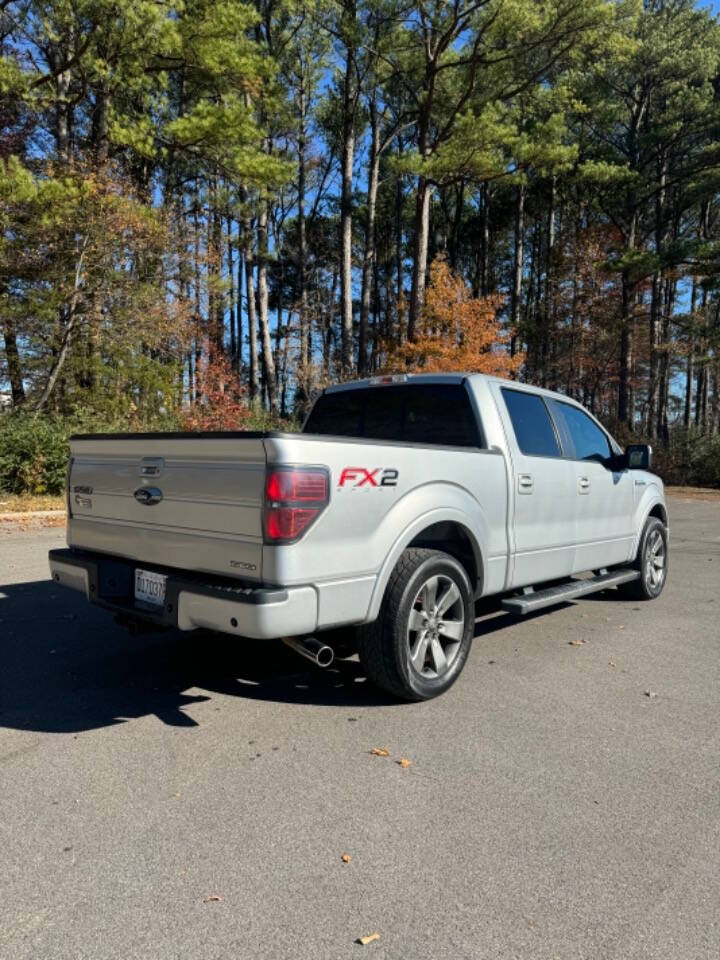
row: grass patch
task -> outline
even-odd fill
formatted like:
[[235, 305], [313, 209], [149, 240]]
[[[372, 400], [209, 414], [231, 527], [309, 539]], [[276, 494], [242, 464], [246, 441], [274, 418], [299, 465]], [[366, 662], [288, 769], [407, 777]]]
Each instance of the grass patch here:
[[0, 492], [0, 514], [7, 513], [26, 513], [38, 511], [65, 510], [65, 499], [63, 495], [20, 495], [4, 494]]

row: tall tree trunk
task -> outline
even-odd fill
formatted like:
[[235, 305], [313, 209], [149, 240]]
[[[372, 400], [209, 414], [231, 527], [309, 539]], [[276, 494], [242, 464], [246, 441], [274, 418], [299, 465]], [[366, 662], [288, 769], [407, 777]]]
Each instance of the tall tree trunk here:
[[478, 248], [478, 278], [476, 284], [476, 294], [484, 297], [489, 294], [488, 272], [489, 242], [489, 188], [486, 180], [481, 185], [480, 195], [481, 199], [480, 242]]
[[249, 336], [249, 394], [251, 401], [255, 401], [260, 395], [260, 386], [258, 364], [257, 324], [255, 290], [253, 271], [254, 266], [253, 247], [253, 227], [251, 219], [247, 217], [244, 222], [245, 261], [246, 277], [247, 320]]
[[61, 164], [70, 164], [72, 157], [72, 128], [73, 110], [70, 100], [70, 93], [72, 82], [72, 74], [70, 68], [61, 69], [61, 65], [67, 63], [70, 58], [70, 51], [74, 42], [74, 30], [69, 33], [67, 48], [52, 46], [48, 52], [48, 61], [55, 77], [54, 132], [55, 139], [56, 155]]
[[8, 312], [3, 316], [2, 323], [8, 378], [10, 384], [13, 407], [19, 407], [24, 403], [26, 398], [22, 373], [22, 366], [17, 344], [17, 333], [14, 317]]
[[[666, 284], [663, 268], [659, 264], [653, 275], [651, 294], [649, 333], [649, 372], [646, 428], [648, 436], [652, 438], [659, 436], [660, 424], [660, 380], [659, 376], [660, 360], [660, 336], [663, 323], [663, 307], [666, 295]], [[658, 162], [659, 187], [655, 201], [655, 253], [659, 263], [665, 245], [665, 226], [664, 221], [666, 162], [663, 156]]]
[[542, 385], [546, 387], [554, 380], [549, 369], [549, 359], [555, 332], [552, 327], [554, 320], [553, 302], [554, 298], [554, 282], [553, 278], [555, 242], [556, 238], [556, 203], [557, 177], [553, 176], [551, 180], [551, 189], [548, 216], [548, 228], [545, 271], [545, 278], [541, 348]]
[[264, 379], [264, 384], [267, 395], [269, 409], [273, 414], [278, 414], [278, 401], [274, 359], [269, 322], [269, 295], [267, 278], [268, 260], [268, 201], [261, 200], [257, 223], [258, 263], [258, 308], [261, 338]]
[[57, 354], [45, 385], [35, 406], [36, 411], [41, 411], [45, 408], [58, 380], [67, 358], [77, 318], [77, 312], [80, 301], [80, 292], [85, 253], [89, 237], [85, 235], [79, 248], [75, 266], [73, 289], [67, 304], [61, 311], [63, 318], [63, 332]]
[[689, 323], [687, 341], [686, 376], [684, 402], [683, 424], [686, 429], [690, 427], [692, 415], [695, 356], [695, 326], [696, 320], [695, 315], [697, 303], [697, 277], [693, 274], [692, 281]]
[[343, 99], [342, 160], [341, 166], [342, 178], [340, 206], [341, 262], [341, 314], [342, 374], [344, 378], [351, 377], [353, 370], [353, 306], [352, 283], [352, 194], [355, 140], [355, 126], [357, 101], [355, 45], [354, 32], [356, 21], [356, 6], [354, 0], [344, 3], [347, 20], [346, 53]]
[[288, 330], [284, 329], [286, 325], [283, 322], [283, 314], [284, 306], [283, 302], [284, 276], [284, 263], [281, 259], [277, 265], [279, 274], [277, 286], [276, 326], [275, 335], [274, 359], [275, 363], [275, 376], [276, 386], [279, 391], [280, 384], [282, 361], [281, 348], [282, 350], [283, 333], [286, 340], [288, 336]]
[[656, 434], [666, 448], [669, 444], [669, 421], [668, 412], [670, 377], [670, 355], [671, 321], [674, 310], [677, 283], [674, 279], [667, 278], [664, 283], [665, 293], [663, 300], [661, 332], [661, 350], [659, 360], [658, 385], [658, 401]]
[[305, 75], [303, 71], [299, 93], [298, 171], [298, 279], [299, 293], [300, 361], [300, 373], [298, 387], [306, 400], [310, 359], [309, 342], [309, 327], [307, 286], [307, 249], [305, 204], [306, 194], [306, 154], [307, 142], [306, 121], [307, 107], [305, 89]]
[[649, 342], [648, 393], [646, 423], [646, 432], [649, 438], [656, 438], [658, 430], [659, 384], [658, 370], [659, 366], [659, 333], [661, 325], [661, 313], [664, 290], [664, 280], [662, 271], [658, 268], [653, 275], [651, 294], [649, 329]]
[[380, 151], [379, 128], [376, 105], [373, 99], [369, 106], [371, 134], [369, 164], [366, 222], [362, 277], [358, 356], [358, 372], [361, 376], [366, 373], [368, 365], [367, 351], [368, 331], [373, 273], [376, 256], [376, 241], [375, 234], [376, 210], [379, 175]]
[[281, 378], [281, 398], [280, 411], [282, 417], [286, 417], [288, 413], [287, 399], [288, 387], [289, 361], [290, 325], [290, 320], [288, 320], [288, 328], [283, 343]]
[[415, 246], [410, 305], [407, 336], [409, 341], [415, 340], [417, 326], [422, 318], [425, 301], [425, 291], [428, 260], [430, 220], [430, 211], [432, 192], [432, 186], [425, 177], [421, 176], [418, 180], [415, 220]]
[[524, 183], [518, 184], [515, 211], [513, 283], [511, 298], [511, 355], [516, 355], [521, 317], [521, 305], [524, 247], [524, 214], [526, 189]]
[[[421, 322], [424, 310], [426, 277], [427, 275], [432, 185], [422, 173], [418, 178], [416, 198], [414, 256], [408, 328], [408, 340], [413, 342], [418, 324]], [[418, 151], [421, 163], [430, 155], [430, 130], [437, 63], [434, 59], [426, 62], [425, 73], [417, 135]], [[426, 57], [430, 51], [426, 47]]]
[[218, 357], [224, 354], [224, 299], [221, 289], [222, 265], [223, 261], [222, 238], [222, 219], [219, 207], [218, 186], [216, 178], [213, 182], [211, 197], [211, 248], [209, 257], [210, 269], [208, 280], [212, 299], [212, 306], [210, 312], [210, 320], [212, 327], [212, 341]]
[[199, 190], [196, 184], [193, 207], [193, 243], [194, 265], [194, 352], [195, 390], [191, 399], [195, 403], [201, 399], [200, 388], [201, 379], [198, 374], [202, 355], [203, 325], [202, 318], [202, 306], [200, 253]]
[[[401, 176], [397, 174], [395, 183], [394, 212], [394, 233], [396, 288], [396, 315], [398, 330], [398, 337], [402, 338], [404, 291], [403, 246], [403, 206], [404, 196]], [[398, 136], [398, 159], [402, 154], [403, 147], [401, 138]], [[391, 331], [389, 326], [387, 333], [390, 337]]]
[[707, 284], [703, 284], [701, 300], [701, 333], [699, 338], [700, 360], [697, 370], [697, 378], [695, 402], [695, 424], [700, 430], [704, 429], [707, 406], [707, 390], [708, 386], [707, 377], [707, 305], [708, 297]]
[[455, 195], [454, 214], [452, 219], [449, 246], [449, 264], [452, 271], [457, 272], [458, 268], [459, 254], [461, 242], [460, 237], [463, 219], [465, 191], [465, 180], [463, 179], [455, 186]]
[[243, 287], [245, 268], [245, 249], [242, 224], [238, 219], [238, 251], [237, 274], [237, 288], [235, 310], [236, 339], [237, 347], [235, 356], [233, 360], [233, 368], [239, 377], [243, 373], [243, 320], [242, 315]]
[[[636, 294], [636, 282], [632, 279], [627, 269], [622, 272], [621, 342], [620, 347], [618, 397], [618, 419], [620, 423], [633, 427], [634, 415], [632, 380], [633, 352], [633, 328]], [[635, 247], [637, 222], [637, 212], [632, 215], [626, 246], [631, 252]]]
[[227, 224], [227, 258], [229, 290], [228, 295], [229, 324], [230, 330], [230, 357], [232, 369], [235, 369], [237, 349], [237, 337], [235, 313], [235, 285], [234, 262], [232, 238], [232, 217], [228, 211], [226, 220]]
[[333, 322], [335, 313], [336, 301], [336, 294], [338, 279], [337, 271], [333, 269], [328, 306], [323, 333], [323, 376], [326, 381], [331, 378], [331, 365], [332, 361], [331, 350]]
[[99, 167], [104, 167], [108, 159], [109, 151], [109, 129], [110, 95], [106, 84], [102, 83], [96, 87], [92, 112], [91, 135], [92, 148]]

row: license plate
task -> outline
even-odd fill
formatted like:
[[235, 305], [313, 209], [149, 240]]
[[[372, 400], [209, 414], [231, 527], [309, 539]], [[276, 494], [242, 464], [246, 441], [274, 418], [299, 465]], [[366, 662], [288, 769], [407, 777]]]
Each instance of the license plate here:
[[165, 601], [167, 580], [167, 576], [153, 572], [140, 569], [136, 569], [135, 576], [135, 599], [142, 602], [155, 606], [163, 606]]

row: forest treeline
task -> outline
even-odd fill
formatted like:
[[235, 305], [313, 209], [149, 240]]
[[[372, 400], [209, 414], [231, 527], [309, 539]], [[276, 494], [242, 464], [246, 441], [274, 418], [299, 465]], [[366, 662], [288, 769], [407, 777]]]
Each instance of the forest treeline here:
[[0, 0], [0, 388], [21, 415], [136, 427], [176, 424], [197, 428], [301, 416], [314, 392], [327, 382], [393, 370], [485, 369], [561, 390], [585, 403], [623, 437], [644, 436], [666, 449], [673, 464], [701, 463], [682, 476], [720, 481], [720, 24], [708, 10], [690, 0], [386, 0], [168, 0]]

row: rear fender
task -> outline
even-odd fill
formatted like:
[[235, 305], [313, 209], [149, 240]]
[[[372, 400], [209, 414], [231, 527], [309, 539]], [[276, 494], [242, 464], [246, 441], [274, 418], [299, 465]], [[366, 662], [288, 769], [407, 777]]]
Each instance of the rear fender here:
[[473, 589], [481, 587], [487, 560], [483, 544], [488, 542], [489, 530], [487, 520], [479, 503], [460, 487], [449, 484], [433, 483], [432, 488], [432, 498], [428, 497], [429, 487], [418, 488], [395, 505], [383, 522], [385, 529], [391, 528], [395, 535], [390, 549], [378, 573], [366, 620], [370, 623], [377, 618], [385, 591], [392, 572], [404, 550], [428, 527], [441, 522], [454, 522], [462, 527], [472, 545], [479, 583], [472, 585]]

